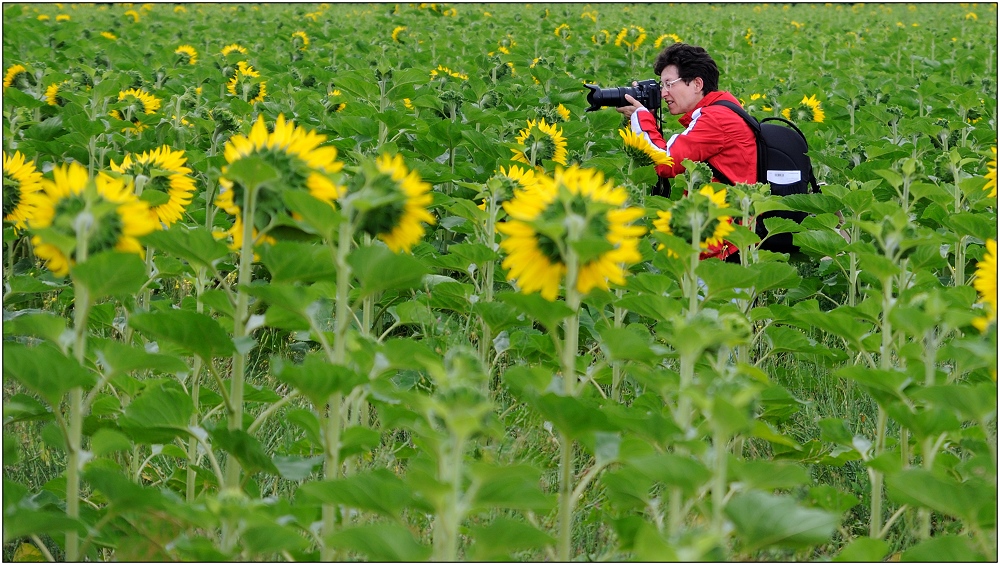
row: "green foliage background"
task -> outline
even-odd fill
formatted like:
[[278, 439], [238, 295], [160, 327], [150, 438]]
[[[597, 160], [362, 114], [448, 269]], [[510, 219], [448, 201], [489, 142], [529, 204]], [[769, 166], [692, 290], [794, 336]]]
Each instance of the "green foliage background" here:
[[[997, 143], [997, 4], [373, 4], [6, 4], [3, 17], [3, 66], [25, 65], [22, 81], [3, 90], [4, 153], [21, 152], [43, 172], [72, 159], [96, 171], [164, 144], [184, 152], [199, 190], [180, 225], [147, 237], [153, 270], [132, 255], [99, 254], [62, 279], [41, 268], [26, 233], [4, 228], [4, 559], [66, 558], [68, 545], [91, 560], [536, 560], [561, 558], [563, 504], [572, 503], [570, 556], [590, 560], [996, 560], [996, 320], [982, 333], [971, 322], [985, 312], [972, 283], [987, 240], [997, 239], [996, 199], [983, 190]], [[671, 203], [647, 195], [655, 173], [631, 166], [617, 135], [621, 116], [609, 109], [587, 114], [583, 82], [616, 87], [650, 77], [656, 40], [667, 33], [708, 49], [722, 68], [721, 88], [735, 93], [757, 118], [789, 111], [807, 137], [823, 193], [784, 200], [730, 191], [736, 217], [784, 206], [814, 214], [800, 226], [768, 226], [795, 232], [802, 257], [762, 253], [735, 266], [706, 260], [690, 273], [648, 241], [625, 286], [587, 294], [579, 310], [513, 291], [477, 207], [529, 119], [557, 122], [568, 141], [569, 161], [602, 171], [654, 215]], [[409, 257], [359, 239], [345, 263], [330, 258], [338, 218], [289, 202], [313, 229], [288, 219], [290, 237], [261, 248], [248, 285], [237, 284], [240, 257], [210, 235], [231, 220], [213, 207], [227, 139], [279, 114], [327, 137], [348, 167], [384, 153], [397, 153], [434, 188], [436, 224]], [[164, 100], [137, 134], [109, 115], [121, 91], [136, 86]], [[263, 102], [226, 92], [238, 61], [249, 62], [267, 84]], [[578, 324], [577, 394], [563, 394], [561, 354], [568, 319]], [[350, 264], [351, 327], [338, 331], [335, 279]], [[228, 404], [239, 362], [247, 370], [235, 424]], [[647, 36], [635, 51], [614, 45], [618, 33], [639, 26]], [[809, 95], [820, 100], [825, 119], [814, 123], [798, 106]], [[341, 341], [347, 358], [332, 363], [321, 345]], [[79, 482], [79, 512], [70, 512], [66, 485]], [[66, 80], [57, 105], [47, 103], [46, 88]], [[199, 55], [190, 65], [174, 51], [189, 44]], [[693, 171], [674, 186], [702, 185]], [[241, 319], [236, 295], [246, 297], [248, 319]], [[81, 317], [80, 288], [93, 302]], [[220, 55], [233, 42], [249, 53]]]

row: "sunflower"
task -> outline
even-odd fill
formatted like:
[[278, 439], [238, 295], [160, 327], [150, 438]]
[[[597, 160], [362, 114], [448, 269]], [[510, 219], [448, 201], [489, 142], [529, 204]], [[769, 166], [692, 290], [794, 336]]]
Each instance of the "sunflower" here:
[[[502, 203], [508, 200], [518, 193], [524, 191], [533, 189], [536, 183], [537, 179], [534, 168], [522, 168], [517, 165], [513, 165], [508, 168], [500, 167], [496, 172], [493, 177], [500, 181], [500, 185], [496, 189], [491, 191], [491, 197], [496, 199], [496, 202]], [[486, 198], [478, 208], [486, 211]]]
[[69, 80], [64, 80], [64, 81], [51, 84], [46, 88], [45, 99], [48, 105], [53, 106], [63, 106], [67, 101], [59, 96], [60, 88], [71, 84]]
[[741, 104], [747, 112], [752, 114], [759, 110], [766, 112], [772, 112], [772, 107], [766, 105], [766, 94], [756, 93], [752, 93], [750, 97], [750, 104], [745, 104], [741, 98], [740, 100]]
[[677, 35], [672, 33], [668, 33], [659, 36], [654, 43], [654, 48], [660, 48], [664, 43], [668, 39], [672, 40], [674, 44], [675, 43], [683, 43], [683, 40]]
[[32, 217], [43, 195], [41, 182], [42, 174], [35, 169], [34, 161], [26, 161], [23, 154], [16, 150], [12, 157], [3, 151], [3, 218], [5, 222], [12, 222], [16, 231], [25, 228]]
[[982, 189], [985, 191], [989, 191], [988, 197], [992, 198], [997, 196], [997, 173], [996, 169], [997, 161], [997, 147], [990, 147], [994, 158], [987, 163], [987, 172], [985, 176], [987, 182]]
[[630, 128], [625, 129], [620, 129], [619, 133], [623, 140], [625, 153], [630, 157], [637, 166], [664, 165], [670, 166], [673, 165], [673, 159], [663, 150], [652, 145], [646, 136], [637, 134]]
[[[825, 115], [820, 102], [815, 95], [810, 96], [804, 96], [798, 107], [795, 110], [796, 121], [810, 121], [820, 123], [824, 121]], [[781, 111], [782, 116], [790, 120], [792, 119], [792, 108], [786, 108]]]
[[124, 16], [128, 16], [132, 18], [133, 18], [133, 23], [137, 23], [138, 22], [140, 18], [139, 13], [134, 10], [127, 10], [124, 14]]
[[585, 18], [589, 18], [594, 23], [596, 23], [597, 16], [598, 14], [596, 10], [591, 10], [593, 11], [584, 11], [581, 15], [581, 19]]
[[[710, 225], [713, 233], [700, 243], [703, 250], [713, 245], [720, 245], [724, 242], [724, 238], [734, 231], [731, 223], [733, 219], [729, 216], [720, 216], [714, 219], [714, 228]], [[716, 193], [710, 185], [705, 185], [699, 192], [700, 195], [706, 196], [715, 208], [723, 209], [727, 207], [726, 200], [727, 192], [725, 187]]]
[[[718, 215], [717, 210], [727, 208], [726, 200], [727, 194], [726, 189], [715, 192], [710, 185], [704, 185], [700, 191], [688, 194], [673, 203], [669, 211], [659, 213], [658, 219], [654, 221], [654, 226], [658, 232], [674, 235], [690, 242], [693, 238], [693, 224], [697, 223], [700, 234], [698, 245], [703, 250], [723, 244], [725, 238], [734, 231], [731, 217], [726, 215]], [[668, 255], [677, 256], [673, 252]]]
[[[337, 160], [337, 149], [331, 146], [319, 146], [326, 141], [326, 136], [298, 127], [291, 121], [286, 122], [283, 115], [279, 115], [274, 125], [273, 132], [268, 133], [263, 116], [259, 115], [248, 136], [238, 135], [232, 137], [225, 146], [224, 155], [228, 164], [222, 170], [220, 181], [221, 189], [214, 203], [235, 217], [233, 228], [228, 232], [233, 238], [232, 249], [239, 249], [242, 244], [242, 207], [244, 187], [226, 176], [228, 167], [241, 159], [252, 156], [260, 158], [273, 167], [282, 175], [281, 190], [307, 190], [315, 198], [331, 203], [343, 194], [344, 188], [335, 184], [332, 178], [343, 169], [343, 164]], [[260, 192], [256, 208], [266, 217], [286, 212], [282, 198], [276, 191], [269, 190]]]
[[347, 103], [339, 100], [343, 93], [338, 89], [333, 90], [328, 92], [327, 107], [331, 112], [339, 112], [346, 108]]
[[646, 31], [641, 26], [630, 25], [622, 28], [616, 37], [615, 42], [615, 47], [620, 47], [625, 46], [627, 51], [635, 51], [644, 41], [646, 37]]
[[435, 78], [441, 74], [449, 76], [463, 80], [468, 80], [468, 75], [460, 72], [454, 71], [447, 67], [440, 65], [437, 68], [430, 71], [430, 76], [432, 79]]
[[5, 89], [13, 85], [20, 79], [28, 79], [28, 74], [26, 68], [20, 64], [15, 64], [7, 69], [3, 83], [3, 88]]
[[405, 26], [396, 26], [391, 33], [391, 37], [394, 42], [402, 43], [400, 36], [402, 32], [406, 31], [407, 27]]
[[307, 34], [303, 31], [299, 30], [292, 34], [292, 41], [293, 47], [301, 51], [305, 51], [310, 42]]
[[512, 36], [509, 34], [498, 41], [498, 50], [502, 53], [510, 55], [510, 51], [516, 44]]
[[[629, 224], [643, 215], [643, 209], [626, 206], [627, 194], [624, 189], [604, 180], [603, 172], [573, 166], [567, 169], [557, 168], [553, 177], [538, 173], [534, 186], [527, 190], [517, 191], [513, 199], [503, 205], [509, 219], [497, 226], [497, 230], [507, 236], [499, 246], [508, 254], [501, 265], [508, 270], [507, 280], [515, 280], [523, 293], [539, 292], [547, 300], [556, 300], [563, 277], [568, 273], [567, 256], [569, 249], [577, 249], [578, 270], [574, 288], [583, 294], [595, 288], [608, 289], [608, 283], [623, 284], [627, 265], [642, 260], [638, 248], [639, 238], [646, 230]], [[579, 245], [586, 240], [587, 246]]]
[[146, 178], [140, 198], [150, 203], [150, 215], [156, 221], [168, 227], [182, 218], [184, 210], [191, 202], [196, 188], [194, 179], [190, 176], [193, 170], [185, 166], [186, 158], [183, 151], [174, 151], [166, 144], [154, 150], [137, 155], [127, 154], [120, 165], [111, 162], [111, 167], [114, 172], [129, 176], [134, 183], [136, 177], [142, 176]]
[[117, 119], [125, 121], [131, 121], [134, 127], [129, 128], [127, 127], [121, 131], [130, 131], [133, 133], [138, 133], [146, 129], [147, 125], [141, 122], [139, 117], [141, 113], [145, 115], [153, 114], [161, 107], [162, 100], [140, 89], [133, 88], [128, 90], [119, 92], [118, 100], [124, 103], [124, 116], [121, 110], [112, 110], [109, 114]]
[[[149, 213], [148, 204], [135, 196], [130, 185], [104, 174], [91, 181], [84, 165], [74, 162], [56, 167], [53, 171], [53, 180], [42, 179], [44, 193], [34, 215], [29, 221], [29, 227], [37, 233], [32, 238], [35, 254], [46, 262], [46, 266], [57, 276], [65, 276], [76, 261], [76, 239], [82, 235], [76, 230], [81, 224], [90, 226], [86, 235], [88, 255], [110, 249], [144, 255], [144, 251], [137, 238], [154, 231], [156, 226]], [[90, 222], [79, 222], [77, 216], [86, 210], [93, 216]]]
[[[673, 236], [673, 231], [671, 227], [672, 213], [670, 210], [661, 210], [657, 212], [657, 218], [653, 223], [653, 228], [658, 232]], [[673, 249], [667, 249], [667, 255], [671, 257], [678, 258], [680, 257]], [[666, 246], [662, 243], [657, 246], [657, 251], [663, 250]]]
[[180, 56], [179, 59], [180, 64], [187, 64], [192, 65], [196, 64], [198, 55], [195, 49], [190, 45], [181, 45], [173, 52]]
[[234, 43], [226, 46], [222, 48], [221, 53], [224, 57], [234, 52], [242, 54], [246, 54], [248, 52], [246, 48], [239, 44]]
[[259, 79], [260, 73], [254, 70], [252, 66], [248, 65], [246, 61], [241, 61], [237, 63], [237, 68], [233, 76], [227, 83], [227, 91], [234, 96], [245, 96], [249, 103], [262, 102], [266, 95], [266, 81], [253, 79]]
[[41, 14], [37, 16], [37, 20], [40, 21], [48, 21], [50, 18], [50, 16], [46, 14]]
[[996, 321], [997, 315], [998, 290], [997, 283], [997, 244], [996, 240], [991, 239], [986, 241], [987, 251], [982, 260], [977, 264], [976, 277], [972, 284], [979, 294], [979, 302], [984, 305], [986, 315], [973, 320], [973, 325], [983, 333], [990, 324]]
[[103, 37], [112, 41], [117, 41], [117, 36], [116, 36], [112, 33], [108, 31], [103, 31], [99, 34]]
[[364, 232], [383, 241], [389, 249], [395, 253], [404, 252], [408, 253], [422, 238], [425, 232], [424, 224], [435, 224], [435, 217], [426, 209], [432, 202], [431, 185], [421, 180], [418, 173], [407, 169], [401, 155], [382, 154], [376, 159], [374, 170], [365, 181], [365, 190], [370, 189], [372, 193], [370, 200], [379, 204], [362, 213], [359, 229]]
[[520, 131], [516, 139], [517, 143], [521, 145], [524, 149], [511, 149], [514, 153], [513, 160], [531, 165], [535, 165], [544, 160], [550, 160], [565, 166], [567, 162], [566, 138], [562, 134], [562, 130], [554, 125], [547, 124], [543, 118], [538, 121], [528, 120], [526, 128]]
[[570, 39], [571, 35], [570, 26], [565, 23], [561, 23], [554, 31], [554, 35], [559, 38], [565, 40]]
[[126, 101], [130, 104], [137, 102], [141, 105], [135, 108], [140, 111], [145, 114], [152, 114], [159, 110], [162, 104], [162, 100], [140, 89], [133, 88], [125, 91], [120, 91], [118, 97], [118, 101]]
[[561, 103], [556, 107], [556, 112], [564, 122], [570, 120], [571, 114], [569, 110]]
[[608, 30], [602, 29], [596, 34], [591, 38], [593, 43], [597, 45], [603, 45], [607, 44], [611, 42], [611, 36]]
[[56, 21], [59, 22], [70, 21], [71, 17], [67, 14], [58, 14], [56, 17]]

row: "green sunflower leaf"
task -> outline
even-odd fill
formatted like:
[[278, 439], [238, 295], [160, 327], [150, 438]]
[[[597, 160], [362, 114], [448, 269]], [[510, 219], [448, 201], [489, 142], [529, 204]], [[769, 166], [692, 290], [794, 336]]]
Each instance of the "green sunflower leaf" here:
[[431, 553], [431, 548], [420, 544], [406, 526], [388, 523], [375, 524], [344, 529], [328, 537], [324, 541], [330, 546], [352, 550], [364, 555], [369, 561], [404, 562], [419, 562], [427, 560]]
[[563, 301], [548, 301], [539, 294], [535, 293], [531, 294], [509, 292], [496, 294], [496, 300], [512, 307], [521, 314], [537, 321], [550, 330], [555, 330], [563, 320], [574, 313]]
[[109, 251], [96, 254], [83, 263], [78, 264], [70, 270], [74, 279], [88, 289], [91, 299], [95, 300], [111, 295], [122, 295], [135, 294], [147, 279], [145, 262], [137, 254]]
[[247, 189], [252, 190], [260, 186], [270, 183], [281, 176], [278, 170], [259, 156], [251, 155], [239, 159], [229, 165], [224, 176], [228, 179], [238, 183]]
[[37, 347], [28, 347], [15, 342], [7, 342], [3, 348], [3, 378], [13, 378], [29, 389], [43, 397], [53, 406], [58, 406], [64, 394], [75, 387], [91, 387], [96, 381], [96, 375], [78, 363], [75, 358], [68, 357], [59, 349], [45, 342]]
[[407, 254], [396, 254], [384, 247], [376, 245], [361, 247], [353, 251], [348, 258], [354, 273], [360, 284], [359, 291], [361, 296], [367, 296], [375, 293], [393, 289], [399, 290], [420, 287], [423, 276], [429, 271], [422, 263], [411, 255]]
[[792, 498], [785, 496], [777, 496], [757, 491], [750, 491], [736, 496], [726, 505], [725, 512], [733, 522], [747, 550], [752, 551], [771, 546], [794, 548], [809, 547], [826, 542], [834, 532], [839, 521], [837, 515], [821, 510], [801, 507]]
[[207, 268], [213, 266], [215, 262], [229, 254], [229, 250], [225, 244], [215, 239], [209, 230], [202, 227], [189, 228], [175, 225], [168, 230], [157, 230], [141, 238], [142, 242], [168, 254], [175, 255], [187, 261], [193, 265]]
[[206, 361], [210, 361], [213, 356], [222, 356], [234, 353], [236, 349], [229, 335], [216, 320], [204, 314], [183, 310], [172, 309], [161, 311], [135, 314], [129, 318], [129, 325], [152, 339], [162, 339], [176, 344], [201, 357]]

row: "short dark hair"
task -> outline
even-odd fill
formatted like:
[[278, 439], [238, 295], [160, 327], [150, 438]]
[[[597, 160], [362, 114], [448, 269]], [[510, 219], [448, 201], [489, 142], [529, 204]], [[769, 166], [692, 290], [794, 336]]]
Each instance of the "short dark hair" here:
[[683, 43], [674, 43], [663, 50], [658, 56], [654, 64], [654, 72], [658, 77], [667, 66], [673, 65], [678, 68], [679, 77], [688, 83], [695, 78], [701, 78], [703, 82], [702, 94], [707, 94], [718, 90], [719, 70], [715, 62], [704, 48]]

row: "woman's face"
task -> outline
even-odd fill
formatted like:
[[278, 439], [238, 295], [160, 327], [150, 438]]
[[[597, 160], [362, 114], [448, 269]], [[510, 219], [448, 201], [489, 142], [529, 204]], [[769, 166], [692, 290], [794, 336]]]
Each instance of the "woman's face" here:
[[[680, 115], [691, 111], [704, 96], [702, 92], [703, 82], [699, 76], [687, 83], [683, 80], [678, 80], [680, 76], [676, 65], [668, 65], [661, 73], [661, 97], [665, 103], [670, 114], [675, 115]], [[670, 85], [665, 89], [663, 85]]]

